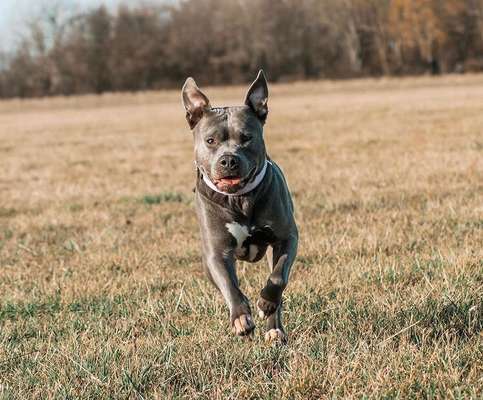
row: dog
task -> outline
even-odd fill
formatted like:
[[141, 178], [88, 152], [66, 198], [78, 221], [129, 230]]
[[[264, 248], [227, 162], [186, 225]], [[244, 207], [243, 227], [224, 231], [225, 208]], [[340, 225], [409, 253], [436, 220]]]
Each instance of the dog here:
[[235, 267], [236, 260], [258, 262], [266, 253], [270, 271], [267, 282], [261, 291], [257, 303], [260, 317], [266, 319], [265, 341], [286, 343], [287, 336], [282, 324], [282, 294], [288, 283], [291, 267], [295, 260], [298, 244], [298, 231], [294, 217], [294, 206], [284, 175], [276, 163], [267, 155], [263, 130], [268, 114], [268, 84], [264, 73], [261, 69], [247, 92], [244, 105], [231, 107], [212, 107], [207, 97], [198, 87], [193, 78], [188, 77], [182, 89], [182, 102], [186, 112], [186, 118], [193, 135], [197, 177], [195, 191], [196, 211], [201, 231], [203, 264], [208, 277], [221, 293], [229, 308], [231, 325], [235, 334], [241, 336], [251, 335], [255, 327], [248, 299], [240, 289]]

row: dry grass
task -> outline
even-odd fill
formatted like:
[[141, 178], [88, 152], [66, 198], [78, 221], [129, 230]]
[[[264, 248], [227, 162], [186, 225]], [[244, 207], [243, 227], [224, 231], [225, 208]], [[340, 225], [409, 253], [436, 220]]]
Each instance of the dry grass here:
[[[193, 182], [192, 145], [177, 92], [0, 102], [0, 398], [229, 398], [300, 399], [323, 398], [482, 398], [483, 372], [483, 76], [473, 76], [331, 83], [317, 82], [271, 86], [271, 111], [265, 134], [271, 154], [284, 169], [294, 194], [301, 235], [300, 251], [286, 295], [285, 319], [290, 343], [286, 348], [266, 347], [261, 328], [252, 343], [231, 336], [225, 305], [201, 274], [197, 224], [192, 203]], [[242, 285], [253, 302], [267, 276], [266, 265], [242, 264], [239, 269]], [[243, 99], [245, 87], [206, 89], [214, 104], [237, 104]]]

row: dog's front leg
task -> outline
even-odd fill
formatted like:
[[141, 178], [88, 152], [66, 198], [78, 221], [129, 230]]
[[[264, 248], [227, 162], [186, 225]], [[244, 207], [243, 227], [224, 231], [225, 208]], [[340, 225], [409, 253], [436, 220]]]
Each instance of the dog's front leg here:
[[221, 254], [213, 254], [206, 256], [204, 261], [209, 272], [212, 280], [215, 285], [221, 292], [229, 308], [231, 324], [236, 335], [245, 336], [253, 332], [255, 325], [252, 318], [248, 300], [245, 295], [241, 292], [235, 270], [235, 261], [233, 257]]
[[271, 340], [276, 336], [285, 342], [286, 336], [282, 326], [281, 318], [282, 300], [282, 294], [288, 283], [290, 271], [296, 255], [298, 243], [298, 236], [296, 232], [287, 239], [275, 244], [267, 256], [271, 272], [265, 286], [260, 293], [260, 297], [257, 304], [261, 318], [267, 318], [267, 332], [266, 339]]

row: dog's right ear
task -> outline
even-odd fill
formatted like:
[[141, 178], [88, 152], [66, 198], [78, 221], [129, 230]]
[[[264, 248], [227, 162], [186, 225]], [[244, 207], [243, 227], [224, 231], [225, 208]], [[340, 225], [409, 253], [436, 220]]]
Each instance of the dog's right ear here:
[[209, 100], [203, 92], [201, 92], [193, 78], [188, 77], [185, 82], [182, 89], [182, 99], [184, 107], [186, 111], [186, 118], [188, 122], [191, 130], [193, 129], [202, 117], [204, 112], [210, 108]]

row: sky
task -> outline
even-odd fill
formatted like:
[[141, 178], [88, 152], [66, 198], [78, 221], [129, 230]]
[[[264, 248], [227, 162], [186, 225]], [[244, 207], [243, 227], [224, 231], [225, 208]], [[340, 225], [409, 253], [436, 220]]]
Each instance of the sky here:
[[25, 31], [25, 23], [41, 15], [43, 10], [47, 9], [52, 6], [59, 5], [69, 13], [83, 10], [102, 5], [113, 8], [117, 7], [119, 4], [134, 5], [144, 3], [140, 0], [0, 0], [0, 51], [7, 51], [12, 49], [19, 41], [21, 36]]

